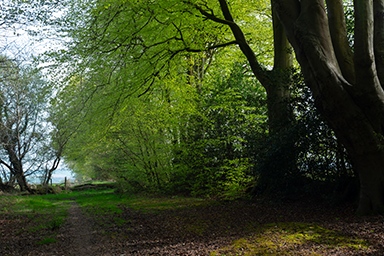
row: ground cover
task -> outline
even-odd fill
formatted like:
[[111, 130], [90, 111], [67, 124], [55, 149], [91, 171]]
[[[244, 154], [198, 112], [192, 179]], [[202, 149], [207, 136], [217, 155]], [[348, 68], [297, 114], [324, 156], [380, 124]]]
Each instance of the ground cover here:
[[357, 217], [353, 215], [353, 206], [345, 205], [331, 208], [325, 204], [309, 198], [295, 201], [275, 203], [264, 200], [243, 200], [221, 201], [197, 198], [175, 197], [160, 197], [139, 195], [135, 196], [115, 193], [113, 187], [96, 188], [62, 193], [55, 195], [26, 196], [0, 196], [0, 250], [3, 255], [222, 255], [384, 255], [384, 217]]

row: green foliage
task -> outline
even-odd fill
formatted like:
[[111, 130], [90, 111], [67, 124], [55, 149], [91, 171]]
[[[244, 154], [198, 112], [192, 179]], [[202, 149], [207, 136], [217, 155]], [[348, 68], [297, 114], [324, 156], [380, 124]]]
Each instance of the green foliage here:
[[[260, 85], [246, 69], [237, 63], [244, 62], [226, 23], [216, 21], [224, 18], [219, 1], [119, 1], [83, 1], [71, 0], [66, 2], [68, 12], [57, 20], [61, 34], [71, 38], [65, 49], [49, 54], [65, 72], [56, 96], [52, 102], [51, 117], [56, 129], [70, 138], [64, 151], [66, 161], [78, 176], [99, 179], [115, 179], [123, 192], [142, 191], [233, 196], [245, 190], [249, 185], [257, 180], [261, 190], [286, 194], [307, 192], [313, 184], [335, 183], [344, 177], [352, 177], [344, 150], [337, 141], [333, 133], [318, 116], [311, 98], [307, 91], [297, 87], [302, 81], [294, 81], [292, 94], [298, 96], [291, 102], [298, 120], [275, 136], [270, 136], [267, 131], [266, 95]], [[228, 1], [233, 17], [249, 40], [250, 45], [264, 66], [273, 67], [272, 48], [272, 29], [270, 1], [246, 0]], [[204, 19], [204, 13], [212, 14], [216, 19]], [[281, 80], [274, 71], [272, 81]]]
[[[60, 109], [68, 100], [79, 99], [79, 106], [74, 108], [73, 114], [80, 123], [68, 144], [65, 151], [66, 159], [72, 169], [80, 176], [84, 175], [93, 178], [107, 179], [111, 178], [119, 182], [125, 189], [132, 188], [137, 190], [160, 189], [167, 181], [167, 177], [171, 170], [171, 142], [178, 126], [178, 119], [186, 113], [194, 110], [190, 100], [191, 94], [188, 94], [189, 88], [170, 87], [173, 81], [163, 81], [164, 89], [155, 91], [142, 97], [130, 97], [121, 102], [112, 114], [105, 106], [109, 99], [113, 105], [114, 97], [106, 99], [97, 97], [103, 97], [105, 91], [98, 91], [93, 94], [93, 106], [87, 105], [87, 114], [76, 113], [76, 109], [81, 108], [81, 98], [84, 94], [75, 95], [64, 89], [59, 96], [63, 98], [63, 102], [57, 102], [57, 108], [53, 109], [53, 113]], [[58, 123], [63, 122], [63, 119], [57, 119]]]
[[354, 44], [354, 34], [355, 18], [355, 14], [354, 10], [353, 3], [349, 1], [346, 1], [348, 2], [344, 4], [344, 8], [346, 24], [347, 31], [347, 35], [349, 43], [353, 50]]
[[[57, 20], [59, 30], [64, 37], [73, 39], [65, 45], [66, 49], [49, 54], [66, 67], [65, 72], [71, 77], [86, 73], [87, 79], [93, 83], [103, 85], [113, 84], [123, 94], [139, 91], [141, 93], [152, 90], [159, 82], [174, 75], [169, 69], [178, 69], [179, 73], [185, 73], [190, 64], [187, 60], [189, 56], [199, 52], [208, 59], [225, 45], [235, 45], [232, 33], [226, 24], [207, 19], [202, 16], [201, 11], [210, 12], [220, 19], [224, 18], [218, 1], [180, 1], [176, 0], [156, 1], [122, 1], [118, 0], [108, 1], [84, 1], [70, 0], [66, 2], [67, 12]], [[254, 1], [238, 0], [230, 2], [234, 17], [241, 25], [245, 34], [251, 38], [251, 44], [257, 51], [265, 65], [271, 65], [271, 60], [272, 28], [269, 1], [261, 0]], [[239, 50], [232, 46], [229, 51], [232, 56], [238, 54]], [[54, 70], [59, 72], [63, 70]]]
[[175, 150], [177, 158], [173, 159], [178, 171], [174, 177], [174, 185], [180, 189], [199, 195], [206, 194], [215, 195], [223, 193], [237, 193], [245, 188], [252, 180], [250, 173], [252, 166], [250, 161], [253, 152], [249, 151], [249, 143], [248, 138], [257, 136], [250, 133], [264, 133], [266, 128], [266, 121], [264, 101], [265, 95], [259, 84], [245, 75], [245, 70], [240, 64], [236, 64], [230, 74], [225, 77], [219, 77], [209, 86], [203, 88], [198, 103], [200, 115], [190, 115], [188, 129]]
[[291, 103], [295, 110], [296, 122], [278, 134], [265, 137], [263, 142], [255, 146], [255, 174], [258, 178], [258, 192], [264, 192], [279, 197], [290, 196], [300, 194], [320, 194], [325, 198], [330, 195], [343, 192], [347, 184], [354, 176], [345, 148], [338, 141], [334, 133], [328, 126], [320, 116], [314, 105], [314, 101], [309, 90], [304, 87], [302, 78], [299, 74], [295, 79], [296, 87], [292, 93], [296, 95]]
[[[79, 177], [102, 178], [111, 178], [119, 182], [122, 190], [175, 192], [181, 190], [198, 194], [207, 193], [216, 194], [224, 191], [229, 194], [237, 193], [252, 179], [249, 174], [251, 160], [248, 152], [241, 152], [247, 149], [247, 134], [257, 130], [264, 132], [265, 116], [265, 109], [257, 112], [255, 108], [264, 108], [253, 103], [264, 96], [254, 79], [237, 77], [244, 71], [237, 70], [232, 72], [233, 61], [239, 59], [240, 51], [235, 45], [232, 32], [227, 24], [203, 17], [202, 13], [207, 12], [220, 19], [224, 18], [219, 2], [191, 1], [90, 1], [65, 1], [68, 12], [56, 20], [62, 35], [72, 39], [64, 51], [60, 50], [46, 55], [65, 69], [63, 86], [58, 89], [57, 98], [52, 101], [51, 117], [57, 130], [70, 136], [64, 153], [66, 161]], [[255, 38], [249, 42], [260, 55], [260, 61], [271, 66], [272, 27], [269, 2], [261, 0], [250, 1], [238, 0], [229, 2], [234, 17], [248, 36]], [[233, 72], [229, 82], [218, 78], [226, 76]], [[257, 6], [257, 15], [250, 6]], [[54, 69], [55, 75], [63, 70]], [[213, 87], [227, 83], [226, 86]]]

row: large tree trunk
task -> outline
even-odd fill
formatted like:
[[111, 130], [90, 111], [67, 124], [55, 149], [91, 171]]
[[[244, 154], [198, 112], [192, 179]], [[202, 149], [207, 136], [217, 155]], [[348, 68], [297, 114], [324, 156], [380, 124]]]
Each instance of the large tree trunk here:
[[19, 172], [17, 173], [16, 174], [16, 178], [20, 188], [20, 191], [30, 191], [30, 188], [28, 186], [25, 175], [21, 171], [21, 173]]
[[265, 81], [262, 84], [265, 88], [267, 92], [267, 97], [268, 115], [270, 131], [273, 134], [277, 134], [285, 129], [295, 120], [291, 104], [291, 94], [290, 90], [293, 60], [293, 56], [291, 52], [291, 46], [287, 38], [283, 27], [274, 11], [272, 11], [273, 19], [274, 45], [274, 66], [272, 71], [271, 80]]
[[[355, 32], [354, 59], [347, 43], [342, 1], [338, 0], [328, 1], [327, 10], [322, 0], [274, 0], [275, 7], [289, 39], [295, 50], [297, 58], [302, 68], [306, 83], [312, 91], [316, 106], [325, 119], [334, 130], [337, 136], [347, 149], [354, 169], [358, 173], [360, 180], [360, 197], [357, 214], [384, 213], [383, 191], [384, 177], [384, 150], [382, 137], [384, 133], [384, 93], [377, 74], [374, 52], [373, 34], [373, 2], [369, 0], [355, 0], [355, 13], [356, 17]], [[374, 21], [383, 24], [383, 15]], [[382, 6], [382, 1], [376, 1], [376, 6]]]
[[360, 191], [359, 205], [357, 213], [362, 215], [366, 214], [375, 213], [384, 213], [383, 197], [384, 195], [384, 178], [383, 174], [384, 158], [384, 154], [382, 150], [375, 152], [367, 153], [353, 157], [353, 166], [359, 173], [361, 192]]
[[6, 148], [6, 149], [8, 153], [9, 159], [11, 163], [11, 168], [14, 175], [15, 176], [18, 183], [21, 191], [30, 191], [30, 189], [28, 186], [24, 172], [22, 162], [18, 157], [14, 148], [10, 147]]
[[293, 56], [290, 50], [291, 48], [286, 36], [284, 29], [277, 16], [273, 14], [274, 42], [274, 67], [272, 71], [268, 71], [259, 63], [255, 53], [250, 46], [241, 28], [234, 20], [232, 16], [226, 0], [219, 0], [220, 6], [224, 17], [228, 24], [239, 47], [247, 59], [252, 71], [267, 92], [268, 117], [269, 121], [270, 131], [275, 134], [286, 128], [294, 119], [293, 111], [290, 105], [290, 101], [291, 97], [289, 87]]

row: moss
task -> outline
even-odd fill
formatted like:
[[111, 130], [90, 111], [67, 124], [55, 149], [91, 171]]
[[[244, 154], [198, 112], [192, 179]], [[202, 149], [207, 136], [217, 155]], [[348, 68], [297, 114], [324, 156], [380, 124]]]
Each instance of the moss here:
[[[342, 234], [336, 231], [326, 229], [318, 225], [310, 223], [272, 223], [256, 228], [253, 236], [247, 238], [244, 238], [233, 241], [232, 245], [228, 247], [220, 249], [210, 255], [291, 255], [293, 254], [298, 255], [302, 254], [309, 255], [322, 255], [325, 250], [340, 248], [351, 248], [362, 252], [368, 249], [369, 245], [366, 241], [343, 236]], [[312, 248], [315, 243], [317, 251], [309, 250], [307, 245]]]

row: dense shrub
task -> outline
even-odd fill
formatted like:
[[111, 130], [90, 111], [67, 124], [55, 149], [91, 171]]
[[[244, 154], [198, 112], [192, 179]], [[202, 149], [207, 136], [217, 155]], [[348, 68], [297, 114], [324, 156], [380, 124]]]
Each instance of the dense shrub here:
[[296, 121], [284, 130], [277, 134], [266, 136], [262, 143], [255, 145], [254, 172], [255, 176], [258, 177], [258, 184], [254, 192], [257, 193], [265, 193], [281, 198], [293, 196], [300, 194], [320, 194], [324, 197], [328, 198], [337, 193], [341, 193], [342, 191], [355, 176], [351, 167], [346, 151], [341, 143], [337, 139], [332, 130], [324, 121], [320, 116], [314, 105], [314, 101], [309, 90], [303, 86], [301, 77], [298, 75], [295, 80], [295, 90], [292, 94], [296, 95], [292, 101], [296, 117]]

